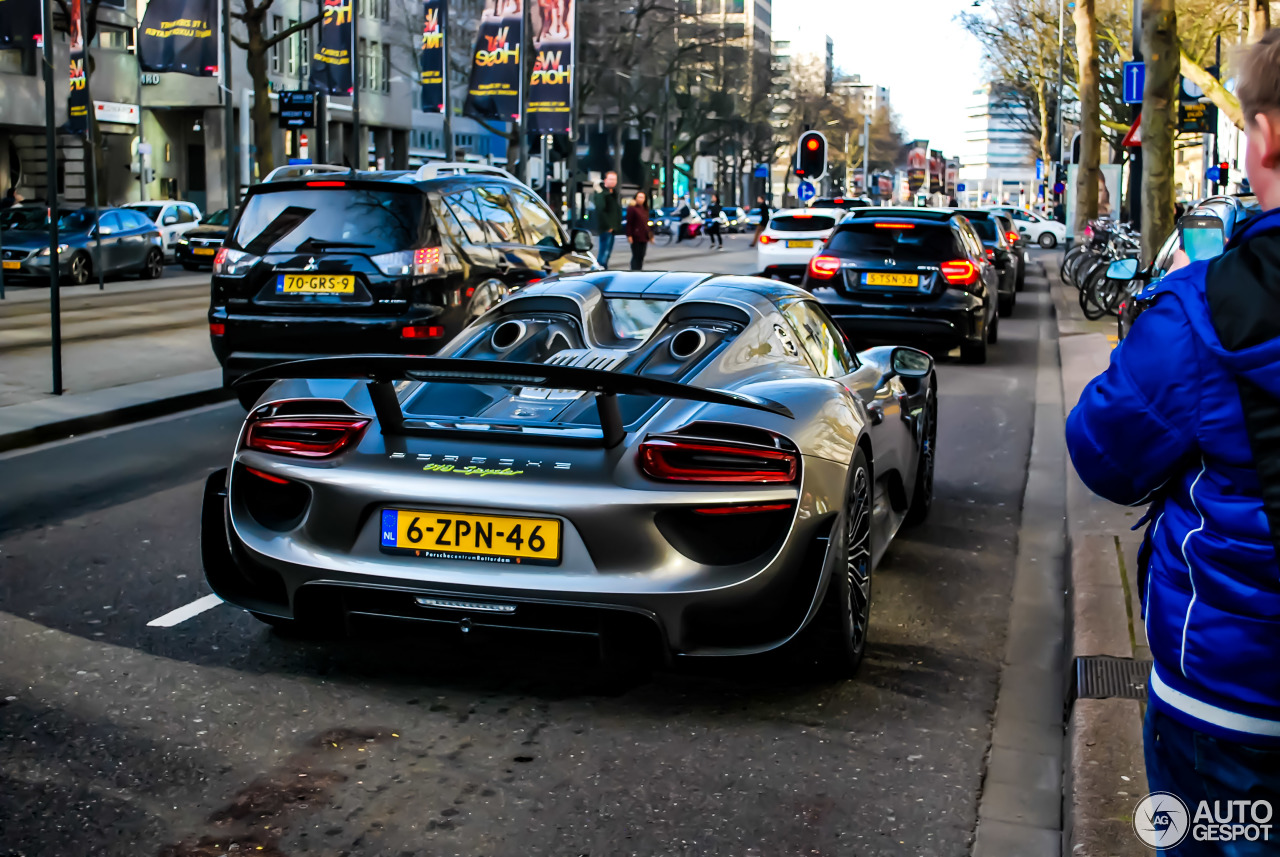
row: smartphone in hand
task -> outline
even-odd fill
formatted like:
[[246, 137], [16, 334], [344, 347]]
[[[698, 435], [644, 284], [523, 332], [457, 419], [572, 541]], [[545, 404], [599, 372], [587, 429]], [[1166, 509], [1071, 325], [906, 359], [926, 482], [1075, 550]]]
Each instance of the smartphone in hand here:
[[1225, 233], [1223, 221], [1214, 215], [1188, 215], [1181, 218], [1178, 224], [1182, 247], [1190, 261], [1199, 261], [1213, 258], [1222, 254], [1225, 247]]

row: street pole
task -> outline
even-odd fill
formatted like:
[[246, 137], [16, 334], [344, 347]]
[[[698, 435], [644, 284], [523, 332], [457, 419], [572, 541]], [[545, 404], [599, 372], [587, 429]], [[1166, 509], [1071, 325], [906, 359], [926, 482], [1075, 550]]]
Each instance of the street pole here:
[[[570, 71], [571, 77], [570, 105], [569, 156], [567, 171], [568, 179], [565, 184], [569, 197], [568, 201], [570, 226], [576, 225], [580, 220], [579, 200], [580, 190], [578, 179], [578, 134], [580, 118], [578, 101], [579, 95], [578, 82], [579, 56], [575, 55], [571, 57]], [[578, 3], [573, 3], [574, 19], [572, 23], [572, 31], [576, 36], [578, 32]]]
[[[135, 54], [138, 65], [137, 90], [138, 116], [139, 173], [140, 193], [140, 201], [146, 202], [147, 198], [147, 193], [145, 177], [145, 156], [143, 152], [145, 140], [144, 121], [142, 106], [143, 97], [142, 80], [140, 65], [140, 56]], [[86, 44], [86, 57], [88, 54], [88, 49]]]
[[530, 0], [521, 0], [522, 16], [522, 37], [519, 52], [520, 77], [518, 89], [517, 118], [514, 129], [518, 135], [519, 178], [527, 184], [530, 182], [529, 155], [525, 100], [525, 88], [529, 77], [528, 52], [525, 45], [531, 42], [531, 29]]
[[358, 0], [351, 0], [352, 28], [352, 38], [351, 47], [353, 82], [352, 99], [352, 136], [355, 153], [352, 160], [353, 169], [364, 170], [368, 165], [367, 145], [362, 141], [361, 133], [360, 99], [362, 61], [358, 52], [359, 37], [358, 33], [359, 27], [358, 23], [359, 17]]
[[1055, 103], [1055, 161], [1061, 163], [1063, 158], [1062, 153], [1063, 142], [1062, 133], [1063, 108], [1062, 104], [1064, 75], [1064, 26], [1065, 0], [1059, 0], [1058, 35], [1058, 64]]
[[[97, 180], [96, 159], [97, 143], [94, 133], [96, 119], [91, 113], [86, 122], [86, 129], [84, 149], [89, 154], [89, 178], [90, 206], [93, 213], [93, 222], [97, 227], [99, 211], [99, 197]], [[92, 112], [91, 77], [90, 70], [92, 66], [87, 26], [84, 17], [87, 4], [82, 3], [80, 29], [84, 43], [85, 77], [85, 98]], [[94, 269], [98, 276], [99, 290], [104, 290], [104, 274], [101, 262], [101, 247], [100, 230], [95, 228]], [[141, 131], [141, 77], [139, 73], [139, 127]]]
[[862, 180], [863, 194], [869, 196], [869, 166], [870, 144], [871, 117], [869, 112], [864, 113], [864, 124], [862, 145], [863, 149]]
[[442, 7], [442, 22], [441, 26], [442, 42], [443, 119], [443, 137], [442, 146], [445, 156], [444, 160], [449, 163], [455, 160], [452, 125], [452, 101], [450, 89], [451, 83], [449, 67], [450, 63], [450, 41], [448, 36], [449, 16], [446, 3]]
[[49, 223], [49, 272], [52, 370], [52, 394], [61, 396], [64, 392], [62, 365], [59, 275], [59, 252], [56, 144], [56, 114], [54, 90], [52, 33], [53, 29], [52, 0], [44, 0], [43, 14], [42, 43], [43, 72], [45, 89], [46, 127], [46, 189], [47, 215]]
[[224, 111], [224, 160], [226, 175], [227, 207], [230, 219], [234, 220], [238, 199], [236, 173], [236, 159], [234, 155], [235, 126], [234, 105], [234, 95], [232, 87], [232, 53], [230, 0], [222, 0], [222, 92]]
[[[1215, 52], [1215, 65], [1220, 80], [1221, 77], [1221, 34], [1216, 37]], [[1212, 162], [1216, 167], [1219, 156], [1217, 127], [1215, 127], [1212, 136]], [[1219, 181], [1215, 180], [1214, 185], [1214, 195], [1221, 193], [1221, 185]]]

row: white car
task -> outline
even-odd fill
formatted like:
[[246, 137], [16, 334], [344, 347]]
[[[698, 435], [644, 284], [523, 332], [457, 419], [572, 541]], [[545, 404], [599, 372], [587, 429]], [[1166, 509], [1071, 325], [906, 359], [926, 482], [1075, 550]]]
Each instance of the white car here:
[[176, 259], [178, 240], [185, 234], [201, 224], [202, 214], [197, 206], [189, 202], [166, 200], [127, 203], [125, 207], [137, 210], [158, 226], [162, 236], [162, 244], [166, 258], [171, 261]]
[[1066, 232], [1065, 225], [1028, 210], [1010, 206], [985, 206], [987, 210], [999, 211], [1006, 214], [1013, 219], [1016, 228], [1027, 235], [1028, 239], [1037, 243], [1044, 248], [1050, 249], [1065, 240]]
[[811, 258], [819, 252], [840, 218], [846, 213], [840, 209], [786, 209], [773, 212], [757, 243], [757, 268], [762, 276], [783, 279], [798, 279], [803, 276]]

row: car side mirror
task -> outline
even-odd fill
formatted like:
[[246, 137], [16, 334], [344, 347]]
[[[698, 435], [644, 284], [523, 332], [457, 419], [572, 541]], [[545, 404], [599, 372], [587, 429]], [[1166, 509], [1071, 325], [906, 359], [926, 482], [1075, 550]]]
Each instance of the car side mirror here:
[[590, 252], [593, 248], [593, 244], [591, 235], [587, 230], [579, 228], [571, 229], [570, 242], [571, 249], [577, 252]]
[[925, 352], [911, 347], [901, 346], [894, 349], [891, 356], [891, 366], [894, 372], [901, 376], [912, 377], [927, 377], [933, 368], [933, 358]]
[[1128, 281], [1134, 279], [1138, 273], [1139, 264], [1137, 259], [1128, 258], [1112, 262], [1107, 268], [1106, 275], [1107, 279]]
[[163, 217], [162, 221], [162, 225], [169, 226], [177, 224], [178, 220], [177, 216], [173, 214], [170, 214]]

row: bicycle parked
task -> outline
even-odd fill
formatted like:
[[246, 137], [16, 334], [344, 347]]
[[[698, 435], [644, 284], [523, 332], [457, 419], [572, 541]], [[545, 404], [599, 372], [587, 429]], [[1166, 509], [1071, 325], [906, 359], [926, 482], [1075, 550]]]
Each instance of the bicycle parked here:
[[1107, 278], [1106, 272], [1111, 263], [1121, 259], [1138, 258], [1140, 254], [1140, 236], [1130, 225], [1107, 220], [1094, 220], [1087, 225], [1082, 241], [1065, 254], [1059, 270], [1062, 280], [1078, 288], [1080, 308], [1087, 319], [1097, 320], [1116, 311], [1127, 294], [1124, 282]]

